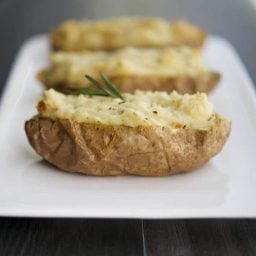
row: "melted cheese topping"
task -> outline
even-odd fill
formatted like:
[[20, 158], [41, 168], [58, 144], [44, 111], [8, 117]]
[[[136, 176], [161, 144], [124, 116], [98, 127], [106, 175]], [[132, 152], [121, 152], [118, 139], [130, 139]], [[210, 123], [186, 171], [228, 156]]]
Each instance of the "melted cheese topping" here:
[[206, 34], [199, 28], [184, 21], [180, 21], [172, 23], [163, 19], [157, 18], [147, 18], [125, 17], [119, 18], [112, 18], [95, 21], [91, 21], [87, 20], [83, 21], [68, 21], [64, 23], [53, 32], [52, 36], [54, 44], [62, 50], [79, 51], [88, 49], [92, 50], [107, 49], [114, 49], [127, 46], [146, 47], [159, 47], [169, 45], [187, 44], [188, 45], [201, 45], [203, 42]]
[[78, 84], [82, 86], [88, 86], [88, 81], [84, 79], [84, 75], [87, 74], [97, 78], [99, 77], [99, 73], [103, 73], [110, 77], [129, 76], [162, 76], [166, 77], [189, 76], [196, 76], [203, 73], [209, 72], [203, 63], [201, 57], [201, 51], [197, 49], [192, 49], [188, 47], [182, 47], [174, 49], [172, 48], [158, 49], [145, 49], [127, 48], [113, 52], [93, 52], [73, 53], [61, 52], [52, 54], [51, 58], [52, 64], [51, 68], [47, 72], [47, 84], [54, 84], [63, 82], [73, 84]]
[[205, 93], [199, 93], [192, 95], [181, 95], [175, 92], [169, 94], [165, 92], [151, 92], [137, 91], [133, 94], [124, 93], [125, 100], [124, 104], [120, 99], [115, 99], [108, 97], [96, 96], [92, 97], [85, 95], [73, 96], [75, 95], [65, 95], [52, 89], [45, 91], [43, 100], [39, 102], [38, 109], [41, 116], [53, 119], [70, 119], [78, 122], [95, 123], [110, 125], [123, 125], [132, 127], [141, 126], [165, 126], [175, 128], [186, 128], [207, 129], [214, 123], [213, 105], [209, 102]]

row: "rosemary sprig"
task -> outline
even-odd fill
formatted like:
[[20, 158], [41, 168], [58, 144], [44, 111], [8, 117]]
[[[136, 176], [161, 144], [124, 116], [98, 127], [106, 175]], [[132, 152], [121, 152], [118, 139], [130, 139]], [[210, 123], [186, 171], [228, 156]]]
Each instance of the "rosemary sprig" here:
[[125, 100], [117, 88], [115, 84], [110, 81], [104, 74], [101, 74], [101, 77], [105, 83], [108, 87], [109, 89], [112, 93], [113, 94], [117, 97], [123, 100], [124, 102]]
[[101, 74], [100, 73], [101, 78], [103, 83], [102, 83], [98, 81], [92, 77], [88, 75], [85, 75], [85, 79], [86, 77], [95, 87], [75, 88], [70, 88], [66, 90], [67, 93], [76, 94], [82, 94], [94, 96], [105, 96], [114, 98], [118, 98], [122, 100], [122, 102], [125, 102], [125, 100], [121, 93], [119, 91], [115, 84], [108, 79], [105, 75]]
[[99, 90], [99, 89], [91, 87], [87, 88], [70, 88], [65, 90], [65, 93], [69, 94], [80, 95], [78, 94], [83, 94], [93, 96], [106, 96], [106, 93]]

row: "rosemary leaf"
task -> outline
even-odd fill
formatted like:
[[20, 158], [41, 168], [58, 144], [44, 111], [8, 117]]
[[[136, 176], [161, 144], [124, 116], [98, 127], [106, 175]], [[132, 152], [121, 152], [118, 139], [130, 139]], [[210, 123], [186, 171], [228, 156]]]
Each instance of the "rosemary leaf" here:
[[94, 96], [108, 96], [108, 94], [101, 90], [96, 88], [89, 87], [87, 88], [71, 88], [66, 91], [67, 93], [76, 94], [76, 95], [80, 94], [84, 94]]
[[88, 75], [85, 75], [86, 78], [100, 90], [104, 91], [107, 95], [109, 93], [105, 90], [103, 85], [95, 79], [92, 77]]
[[88, 75], [84, 76], [94, 85], [100, 90], [106, 93], [106, 96], [110, 96], [114, 98], [116, 98], [116, 94], [115, 96], [111, 91], [109, 91], [108, 87], [103, 87], [105, 86], [98, 81], [92, 77]]
[[108, 79], [104, 74], [100, 74], [101, 76], [101, 77], [110, 91], [118, 98], [122, 99], [124, 102], [125, 100], [117, 88], [115, 84]]

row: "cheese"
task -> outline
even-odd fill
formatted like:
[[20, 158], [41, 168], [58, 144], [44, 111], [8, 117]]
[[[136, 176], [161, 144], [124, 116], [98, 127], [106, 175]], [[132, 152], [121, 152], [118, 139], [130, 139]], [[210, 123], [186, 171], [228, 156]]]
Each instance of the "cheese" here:
[[213, 105], [207, 100], [207, 95], [203, 93], [199, 93], [192, 95], [181, 95], [175, 92], [169, 93], [163, 92], [137, 91], [133, 94], [123, 93], [126, 102], [122, 103], [121, 99], [108, 97], [80, 95], [79, 96], [69, 95], [65, 95], [51, 89], [44, 92], [44, 96], [38, 106], [39, 114], [43, 117], [54, 119], [70, 119], [79, 122], [93, 123], [109, 125], [123, 125], [132, 127], [143, 126], [157, 126], [177, 128], [188, 128], [205, 129], [209, 128], [214, 120]]
[[184, 46], [175, 49], [171, 48], [159, 49], [145, 49], [127, 48], [113, 52], [106, 52], [102, 51], [96, 52], [69, 53], [65, 52], [59, 52], [51, 55], [52, 66], [47, 70], [47, 78], [48, 84], [56, 84], [60, 83], [77, 84], [83, 86], [88, 86], [89, 82], [84, 77], [85, 73], [98, 79], [99, 73], [103, 73], [109, 77], [142, 76], [174, 77], [185, 76], [195, 77], [201, 74], [209, 72], [203, 63], [201, 57], [201, 51], [197, 49], [193, 49]]

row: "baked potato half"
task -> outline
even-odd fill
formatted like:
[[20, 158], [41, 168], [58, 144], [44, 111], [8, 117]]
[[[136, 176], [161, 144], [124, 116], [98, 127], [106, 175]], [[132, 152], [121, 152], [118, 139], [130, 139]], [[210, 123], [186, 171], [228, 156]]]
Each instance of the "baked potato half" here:
[[50, 163], [62, 170], [70, 172], [78, 172], [90, 175], [124, 175], [129, 174], [147, 176], [163, 176], [183, 172], [187, 172], [201, 166], [214, 156], [221, 151], [229, 135], [231, 125], [230, 121], [213, 112], [213, 108], [205, 93], [199, 93], [192, 95], [181, 95], [175, 92], [169, 94], [165, 92], [149, 92], [137, 91], [133, 94], [123, 94], [125, 101], [101, 96], [65, 95], [51, 89], [44, 92], [44, 97], [38, 104], [38, 115], [29, 120], [25, 124], [25, 130], [30, 143], [37, 153]]
[[185, 45], [195, 47], [202, 47], [206, 37], [206, 32], [202, 29], [185, 21], [170, 22], [164, 19], [156, 18], [120, 17], [122, 18], [112, 18], [101, 20], [91, 21], [93, 20], [77, 21], [73, 20], [64, 22], [51, 32], [51, 41], [53, 49], [65, 51], [80, 51], [89, 50], [93, 51], [104, 50], [110, 51], [129, 46], [141, 48], [160, 48], [168, 46], [172, 46]]
[[78, 88], [87, 87], [90, 85], [89, 81], [83, 78], [85, 73], [99, 79], [99, 73], [104, 73], [118, 86], [120, 91], [133, 93], [137, 89], [142, 90], [165, 91], [169, 92], [175, 90], [180, 93], [184, 93], [209, 92], [214, 88], [220, 79], [220, 74], [207, 68], [202, 61], [201, 50], [187, 47], [178, 47], [180, 48], [150, 49], [126, 48], [113, 52], [88, 52], [74, 53], [60, 52], [51, 54], [51, 66], [38, 74], [39, 80], [44, 84], [46, 88], [54, 88], [63, 92], [68, 88]]

